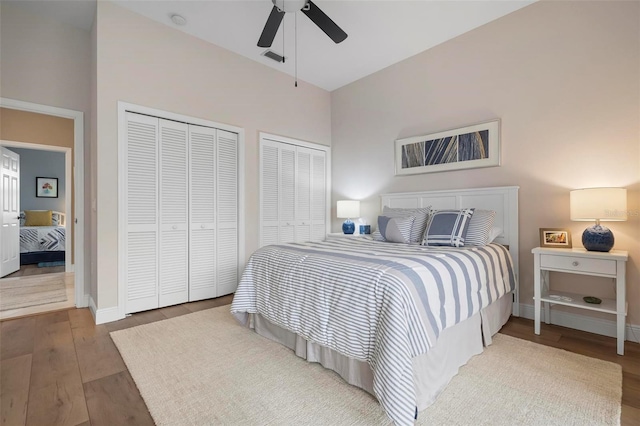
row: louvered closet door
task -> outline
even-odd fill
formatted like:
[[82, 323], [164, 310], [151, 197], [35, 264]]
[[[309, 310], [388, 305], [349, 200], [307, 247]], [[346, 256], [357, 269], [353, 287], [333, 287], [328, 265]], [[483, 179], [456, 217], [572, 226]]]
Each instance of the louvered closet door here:
[[218, 129], [217, 134], [217, 220], [216, 228], [218, 233], [217, 242], [217, 297], [235, 292], [238, 282], [238, 252], [239, 248], [238, 233], [238, 134]]
[[261, 224], [260, 247], [272, 244], [277, 244], [279, 241], [279, 197], [280, 193], [279, 186], [279, 149], [280, 143], [269, 141], [265, 141], [261, 144], [260, 161], [260, 168], [261, 185], [260, 192]]
[[188, 270], [189, 249], [188, 232], [188, 159], [187, 155], [188, 125], [183, 123], [160, 119], [160, 132], [159, 136], [160, 158], [159, 168], [160, 172], [159, 186], [160, 216], [159, 299], [159, 307], [188, 302], [189, 281]]
[[311, 234], [312, 184], [312, 169], [311, 165], [312, 151], [313, 150], [301, 147], [297, 147], [296, 152], [296, 173], [295, 177], [296, 183], [296, 201], [295, 206], [296, 212], [295, 219], [295, 242], [301, 242], [310, 241], [312, 238]]
[[295, 242], [295, 218], [296, 211], [295, 207], [296, 201], [296, 147], [288, 144], [281, 144], [280, 151], [280, 187], [279, 219], [280, 223], [279, 232], [279, 243], [284, 243]]
[[123, 267], [125, 272], [126, 292], [125, 312], [129, 313], [158, 308], [158, 246], [159, 242], [158, 225], [158, 151], [157, 147], [158, 127], [158, 119], [133, 113], [126, 113], [126, 130], [127, 150], [124, 166], [125, 170], [126, 204], [125, 220], [126, 232], [125, 263]]
[[216, 129], [191, 125], [189, 129], [190, 137], [190, 206], [190, 278], [189, 301], [200, 300], [217, 296], [216, 283], [216, 143]]
[[311, 216], [312, 222], [311, 239], [315, 241], [321, 241], [325, 239], [326, 235], [326, 225], [327, 221], [326, 214], [327, 185], [326, 158], [326, 153], [318, 150], [312, 150], [311, 159], [312, 168], [311, 173], [312, 180], [311, 187], [312, 187], [311, 194]]

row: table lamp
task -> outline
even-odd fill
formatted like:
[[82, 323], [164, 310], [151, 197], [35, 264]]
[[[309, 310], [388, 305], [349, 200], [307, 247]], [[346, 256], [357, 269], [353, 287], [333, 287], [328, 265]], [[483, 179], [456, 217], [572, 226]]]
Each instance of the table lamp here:
[[337, 218], [347, 218], [343, 224], [342, 229], [344, 234], [353, 234], [355, 230], [355, 225], [351, 218], [356, 218], [360, 217], [360, 201], [352, 200], [341, 200], [337, 202]]
[[585, 229], [582, 236], [582, 242], [586, 250], [590, 251], [609, 252], [614, 244], [614, 237], [612, 232], [607, 228], [600, 225], [600, 221], [627, 221], [627, 190], [623, 188], [588, 188], [574, 190], [570, 192], [570, 212], [571, 220], [576, 221], [595, 221], [595, 225]]

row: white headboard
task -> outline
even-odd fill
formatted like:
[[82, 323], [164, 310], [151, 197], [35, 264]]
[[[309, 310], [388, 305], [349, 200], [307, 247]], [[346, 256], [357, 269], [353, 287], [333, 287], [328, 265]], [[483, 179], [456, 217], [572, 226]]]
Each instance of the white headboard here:
[[435, 209], [449, 209], [472, 208], [496, 211], [494, 226], [502, 228], [502, 234], [494, 241], [509, 247], [509, 251], [513, 260], [516, 279], [516, 288], [514, 295], [513, 315], [519, 316], [519, 273], [518, 268], [519, 260], [518, 209], [518, 193], [519, 187], [515, 186], [499, 187], [452, 190], [442, 190], [381, 194], [381, 206], [404, 208], [425, 207], [430, 206]]

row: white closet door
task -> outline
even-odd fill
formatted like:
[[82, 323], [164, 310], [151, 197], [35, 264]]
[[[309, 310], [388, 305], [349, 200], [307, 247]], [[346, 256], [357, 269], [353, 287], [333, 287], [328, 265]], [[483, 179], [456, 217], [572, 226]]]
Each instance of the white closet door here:
[[262, 141], [260, 156], [260, 169], [261, 185], [260, 192], [261, 224], [260, 247], [272, 244], [277, 244], [279, 241], [279, 196], [280, 192], [279, 187], [279, 149], [280, 143], [269, 141]]
[[127, 195], [125, 217], [126, 237], [125, 252], [123, 257], [126, 287], [125, 312], [128, 313], [151, 309], [158, 307], [158, 245], [159, 241], [158, 228], [158, 170], [157, 166], [158, 154], [157, 146], [158, 128], [158, 119], [138, 114], [126, 113], [126, 131], [127, 149], [124, 162], [124, 176]]
[[189, 301], [201, 300], [217, 296], [216, 281], [216, 129], [205, 127], [189, 125], [190, 147], [190, 267], [189, 274], [190, 280]]
[[160, 174], [159, 184], [160, 218], [159, 297], [159, 307], [188, 302], [189, 281], [188, 270], [189, 249], [188, 232], [188, 172], [189, 168], [187, 152], [188, 136], [188, 124], [160, 119], [160, 132], [159, 136], [160, 158], [159, 166]]
[[280, 151], [280, 186], [279, 221], [280, 221], [279, 234], [279, 243], [287, 243], [295, 241], [296, 189], [296, 146], [285, 144], [281, 144]]
[[217, 297], [235, 292], [238, 282], [238, 252], [239, 248], [238, 233], [238, 134], [218, 129], [217, 134], [217, 222], [216, 226], [217, 232]]
[[295, 207], [296, 211], [295, 218], [295, 242], [301, 242], [310, 241], [312, 238], [311, 233], [312, 225], [311, 220], [312, 198], [312, 170], [311, 159], [313, 150], [301, 147], [297, 147], [296, 152], [296, 173], [295, 177], [296, 183], [296, 200]]
[[327, 179], [326, 164], [326, 153], [318, 150], [312, 150], [312, 157], [311, 161], [312, 167], [311, 176], [312, 180], [311, 189], [312, 187], [311, 204], [311, 219], [312, 223], [311, 236], [311, 240], [316, 241], [321, 241], [325, 239], [326, 235], [326, 224], [327, 220], [326, 215]]

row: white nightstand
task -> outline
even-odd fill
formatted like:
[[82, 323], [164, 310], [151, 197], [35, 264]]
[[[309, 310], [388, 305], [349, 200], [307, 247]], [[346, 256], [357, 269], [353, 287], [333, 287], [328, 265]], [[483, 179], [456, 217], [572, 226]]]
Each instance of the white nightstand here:
[[341, 232], [337, 233], [329, 233], [327, 234], [327, 238], [359, 238], [357, 237], [365, 238], [370, 237], [370, 234], [345, 234]]
[[[531, 250], [534, 255], [534, 297], [535, 319], [534, 328], [535, 334], [540, 334], [541, 305], [544, 301], [545, 315], [545, 322], [549, 325], [550, 311], [550, 304], [557, 304], [612, 314], [617, 316], [617, 354], [624, 355], [625, 325], [625, 319], [627, 310], [626, 297], [626, 262], [629, 256], [626, 251], [613, 250], [609, 252], [595, 252], [578, 249], [544, 248], [538, 247]], [[602, 299], [602, 304], [591, 304], [583, 301], [584, 294], [549, 291], [549, 271], [569, 273], [612, 278], [616, 280], [616, 299]]]

